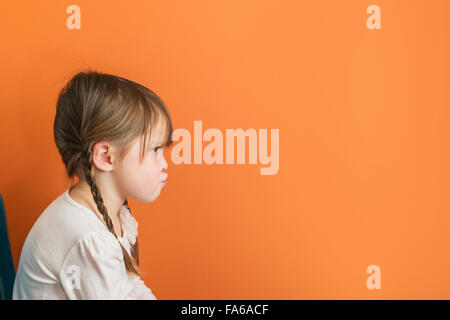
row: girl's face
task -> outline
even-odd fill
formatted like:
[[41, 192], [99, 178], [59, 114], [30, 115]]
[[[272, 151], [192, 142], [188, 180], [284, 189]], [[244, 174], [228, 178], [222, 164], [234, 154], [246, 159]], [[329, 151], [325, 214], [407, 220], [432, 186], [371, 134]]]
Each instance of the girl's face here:
[[140, 159], [141, 140], [144, 137], [142, 136], [134, 140], [129, 151], [122, 161], [116, 164], [114, 169], [117, 186], [123, 196], [132, 198], [141, 203], [148, 203], [152, 202], [159, 196], [160, 192], [164, 185], [163, 181], [167, 179], [168, 174], [163, 172], [168, 166], [163, 153], [164, 149], [159, 139], [152, 139], [148, 145], [149, 149], [146, 154], [141, 164]]

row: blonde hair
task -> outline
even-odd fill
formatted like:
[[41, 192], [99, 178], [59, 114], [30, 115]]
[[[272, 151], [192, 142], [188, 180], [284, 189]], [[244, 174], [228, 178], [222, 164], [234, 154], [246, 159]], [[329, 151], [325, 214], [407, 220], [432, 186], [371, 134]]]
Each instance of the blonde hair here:
[[[81, 72], [72, 77], [61, 90], [57, 100], [57, 107], [54, 122], [54, 138], [59, 153], [65, 166], [67, 175], [71, 178], [84, 176], [90, 187], [91, 193], [98, 209], [102, 215], [108, 229], [117, 238], [113, 225], [103, 201], [100, 190], [96, 184], [92, 159], [92, 148], [98, 142], [104, 140], [112, 143], [119, 148], [119, 158], [123, 158], [129, 150], [132, 141], [139, 136], [144, 136], [143, 143], [141, 141], [140, 162], [148, 151], [147, 138], [151, 139], [160, 120], [164, 122], [164, 146], [171, 146], [173, 129], [171, 117], [163, 101], [152, 91], [139, 83], [114, 75], [89, 70], [85, 72]], [[120, 243], [127, 271], [139, 275], [139, 254], [137, 238], [135, 244], [130, 248], [131, 256]], [[124, 203], [129, 210], [127, 198]]]

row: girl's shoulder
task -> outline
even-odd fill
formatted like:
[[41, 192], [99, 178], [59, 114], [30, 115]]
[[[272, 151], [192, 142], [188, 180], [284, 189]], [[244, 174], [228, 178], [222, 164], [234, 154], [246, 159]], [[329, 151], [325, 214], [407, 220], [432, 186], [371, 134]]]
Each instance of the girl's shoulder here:
[[67, 248], [72, 246], [83, 235], [97, 231], [103, 233], [106, 229], [104, 225], [93, 212], [79, 204], [69, 197], [68, 189], [50, 203], [40, 215], [33, 225], [27, 237], [26, 242], [31, 242], [36, 246], [45, 250], [53, 250], [55, 253], [59, 251], [64, 252]]
[[92, 211], [86, 207], [73, 200], [70, 196], [67, 189], [46, 208], [38, 219], [43, 220], [43, 225], [48, 228], [55, 229], [51, 231], [57, 232], [57, 230], [78, 236], [82, 233], [88, 232], [94, 230], [101, 230], [106, 229], [104, 225]]
[[26, 238], [21, 252], [19, 268], [23, 265], [27, 265], [32, 272], [41, 277], [46, 277], [55, 280], [62, 264], [68, 252], [82, 239], [87, 239], [88, 235], [98, 234], [107, 241], [112, 250], [120, 250], [120, 246], [114, 243], [114, 236], [108, 232], [103, 223], [99, 220], [95, 214], [88, 209], [76, 204], [68, 195], [68, 189], [45, 208], [33, 225]]

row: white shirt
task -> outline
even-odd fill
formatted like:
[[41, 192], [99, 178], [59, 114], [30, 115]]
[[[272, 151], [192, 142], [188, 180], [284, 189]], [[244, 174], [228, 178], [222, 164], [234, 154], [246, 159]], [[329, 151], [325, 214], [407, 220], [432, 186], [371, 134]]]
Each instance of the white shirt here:
[[[127, 273], [123, 259], [123, 253], [117, 240], [93, 211], [75, 201], [69, 196], [69, 188], [46, 208], [36, 221], [28, 234], [22, 249], [13, 289], [13, 299], [136, 299], [157, 300], [152, 292], [137, 275]], [[128, 252], [137, 235], [137, 223], [128, 210], [124, 205], [120, 214], [123, 233], [120, 242]]]

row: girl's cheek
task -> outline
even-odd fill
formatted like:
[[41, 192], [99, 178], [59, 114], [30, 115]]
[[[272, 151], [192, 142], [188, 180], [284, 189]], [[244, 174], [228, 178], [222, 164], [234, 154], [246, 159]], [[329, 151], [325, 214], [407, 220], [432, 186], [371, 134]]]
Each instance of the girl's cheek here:
[[152, 176], [157, 169], [154, 168], [158, 167], [155, 165], [155, 161], [152, 159], [146, 159], [146, 161], [142, 163], [140, 170], [144, 175], [148, 176]]

